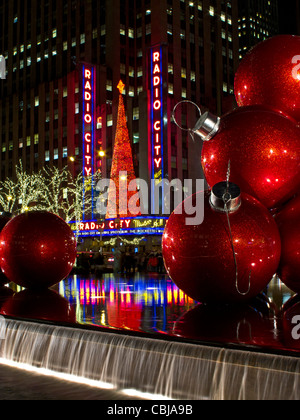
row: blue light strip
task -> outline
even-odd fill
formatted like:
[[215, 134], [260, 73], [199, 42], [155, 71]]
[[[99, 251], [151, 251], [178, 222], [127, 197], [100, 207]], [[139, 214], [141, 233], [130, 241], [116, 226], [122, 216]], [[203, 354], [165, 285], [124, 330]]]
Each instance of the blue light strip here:
[[[83, 123], [82, 130], [82, 136], [83, 136], [82, 140], [83, 160], [82, 173], [83, 171], [83, 197], [85, 197], [85, 127], [84, 114], [85, 110], [84, 109], [85, 101], [84, 97], [85, 89], [84, 90], [85, 84], [85, 66], [83, 66], [82, 69], [82, 78], [83, 82], [82, 97], [82, 102], [83, 106], [82, 109], [82, 119]], [[83, 198], [83, 221], [85, 218], [85, 201]]]
[[[154, 47], [151, 51], [151, 144], [152, 153], [151, 160], [151, 175], [152, 179], [155, 179], [155, 165], [154, 161], [155, 155], [155, 142], [154, 119], [154, 108], [153, 106], [155, 98], [154, 97], [154, 89], [155, 91], [154, 82], [154, 73], [153, 75], [154, 65], [153, 54], [156, 50]], [[161, 159], [161, 179], [164, 180], [164, 150], [163, 143], [164, 139], [163, 132], [164, 127], [163, 112], [163, 75], [162, 68], [163, 70], [162, 53], [162, 46], [159, 50], [160, 56], [160, 64], [159, 62], [161, 72], [160, 75], [161, 80], [160, 87], [160, 99], [161, 103], [160, 116], [160, 124], [161, 128], [160, 133]], [[153, 191], [152, 198], [152, 204], [155, 200], [155, 194]], [[164, 193], [164, 186], [162, 183], [162, 196]]]

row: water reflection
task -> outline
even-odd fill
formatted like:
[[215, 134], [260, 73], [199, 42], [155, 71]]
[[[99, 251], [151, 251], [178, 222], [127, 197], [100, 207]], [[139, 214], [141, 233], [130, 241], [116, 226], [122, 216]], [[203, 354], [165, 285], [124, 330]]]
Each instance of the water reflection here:
[[135, 274], [131, 277], [116, 277], [112, 274], [106, 274], [102, 279], [92, 278], [84, 278], [80, 276], [73, 276], [58, 285], [58, 291], [64, 297], [76, 308], [77, 323], [88, 324], [120, 329], [125, 329], [133, 331], [158, 332], [166, 333], [170, 332], [176, 319], [188, 310], [197, 304], [188, 297], [170, 280], [165, 276], [151, 276]]
[[35, 291], [29, 290], [23, 290], [8, 296], [3, 303], [1, 307], [1, 314], [4, 315], [21, 319], [36, 320], [43, 320], [64, 323], [76, 323], [76, 316], [73, 307], [69, 304], [68, 300], [59, 295], [58, 293], [52, 290]]
[[[15, 285], [0, 289], [0, 314], [21, 318], [46, 320], [67, 323], [98, 326], [106, 328], [164, 335], [212, 343], [232, 343], [263, 348], [300, 351], [300, 297], [296, 296], [275, 277], [263, 294], [244, 305], [202, 305], [185, 295], [167, 276], [155, 274], [149, 275], [141, 275], [137, 273], [129, 277], [116, 277], [112, 274], [107, 274], [100, 278], [75, 275], [60, 283], [49, 291], [42, 293], [25, 291]], [[299, 319], [298, 325], [293, 323]]]

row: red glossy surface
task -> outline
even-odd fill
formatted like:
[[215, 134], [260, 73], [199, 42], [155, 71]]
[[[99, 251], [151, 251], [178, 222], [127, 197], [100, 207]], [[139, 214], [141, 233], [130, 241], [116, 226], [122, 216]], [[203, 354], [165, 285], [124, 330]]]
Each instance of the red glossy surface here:
[[237, 102], [239, 106], [257, 105], [269, 105], [295, 118], [299, 122], [300, 116], [300, 36], [280, 35], [269, 39], [257, 45], [248, 52], [241, 62], [236, 74], [235, 81], [235, 94]]
[[289, 348], [300, 350], [300, 296], [298, 295], [293, 296], [288, 302], [286, 302], [282, 309], [281, 319], [282, 339], [285, 346]]
[[275, 311], [270, 301], [261, 295], [248, 304], [236, 305], [226, 305], [200, 304], [183, 315], [174, 325], [173, 333], [175, 336], [201, 340], [201, 341], [246, 344], [252, 343], [252, 345], [263, 346], [276, 347], [280, 345], [274, 326]]
[[67, 300], [54, 291], [46, 289], [46, 290], [35, 291], [26, 289], [7, 299], [0, 310], [2, 315], [25, 319], [30, 319], [45, 320], [55, 322], [72, 323], [76, 323], [76, 315], [74, 309]]
[[[172, 214], [167, 223], [162, 242], [165, 265], [170, 276], [177, 286], [193, 299], [199, 302], [241, 302], [257, 296], [268, 284], [277, 270], [280, 258], [281, 244], [278, 229], [275, 222], [267, 209], [255, 199], [246, 194], [242, 194], [242, 203], [240, 209], [230, 215], [231, 227], [238, 268], [238, 287], [236, 287], [236, 271], [226, 215], [213, 210], [208, 202], [210, 193], [206, 192], [204, 207], [204, 222], [197, 226], [187, 226], [185, 222], [187, 214]], [[251, 274], [250, 291], [244, 296], [240, 294], [248, 291], [250, 272]], [[187, 201], [192, 201], [194, 197], [190, 197]]]
[[272, 110], [259, 106], [240, 108], [224, 116], [221, 120], [220, 130], [212, 140], [204, 142], [202, 154], [202, 164], [207, 182], [211, 186], [226, 180], [229, 159], [231, 163], [231, 172], [230, 181], [238, 185], [245, 192], [256, 198], [269, 209], [274, 208], [291, 198], [300, 189], [300, 130], [293, 121]]
[[48, 288], [64, 279], [71, 271], [76, 258], [76, 240], [71, 229], [62, 219], [55, 215], [47, 212], [29, 212], [15, 217], [5, 226], [0, 235], [0, 265], [6, 277], [12, 282], [26, 288]]
[[[0, 232], [1, 232], [6, 224], [11, 220], [11, 216], [5, 213], [4, 214], [0, 214]], [[9, 281], [0, 268], [0, 286], [4, 285], [8, 283], [9, 283]]]
[[292, 290], [297, 293], [300, 293], [300, 195], [287, 204], [275, 217], [280, 232], [282, 245], [282, 251], [280, 264], [278, 274], [281, 280]]

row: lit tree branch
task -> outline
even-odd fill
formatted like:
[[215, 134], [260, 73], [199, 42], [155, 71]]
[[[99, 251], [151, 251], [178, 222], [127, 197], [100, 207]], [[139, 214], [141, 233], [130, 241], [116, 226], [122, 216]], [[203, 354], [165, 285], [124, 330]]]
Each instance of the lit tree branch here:
[[17, 201], [16, 184], [10, 179], [6, 179], [6, 180], [0, 183], [0, 206], [3, 212], [12, 213], [13, 213], [15, 205]]

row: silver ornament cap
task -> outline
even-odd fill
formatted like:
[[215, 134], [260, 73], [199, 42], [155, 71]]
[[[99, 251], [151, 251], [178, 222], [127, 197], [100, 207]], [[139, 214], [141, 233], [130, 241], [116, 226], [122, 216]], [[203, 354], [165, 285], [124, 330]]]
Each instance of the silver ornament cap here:
[[219, 130], [220, 126], [221, 118], [216, 116], [209, 112], [205, 112], [199, 119], [196, 124], [193, 130], [192, 131], [199, 136], [204, 141], [208, 141], [212, 139], [216, 134]]
[[229, 182], [224, 181], [217, 184], [212, 188], [210, 199], [210, 204], [213, 209], [219, 212], [225, 213], [227, 212], [231, 213], [235, 212], [240, 208], [242, 200], [241, 199], [241, 192], [240, 188], [236, 184]]

